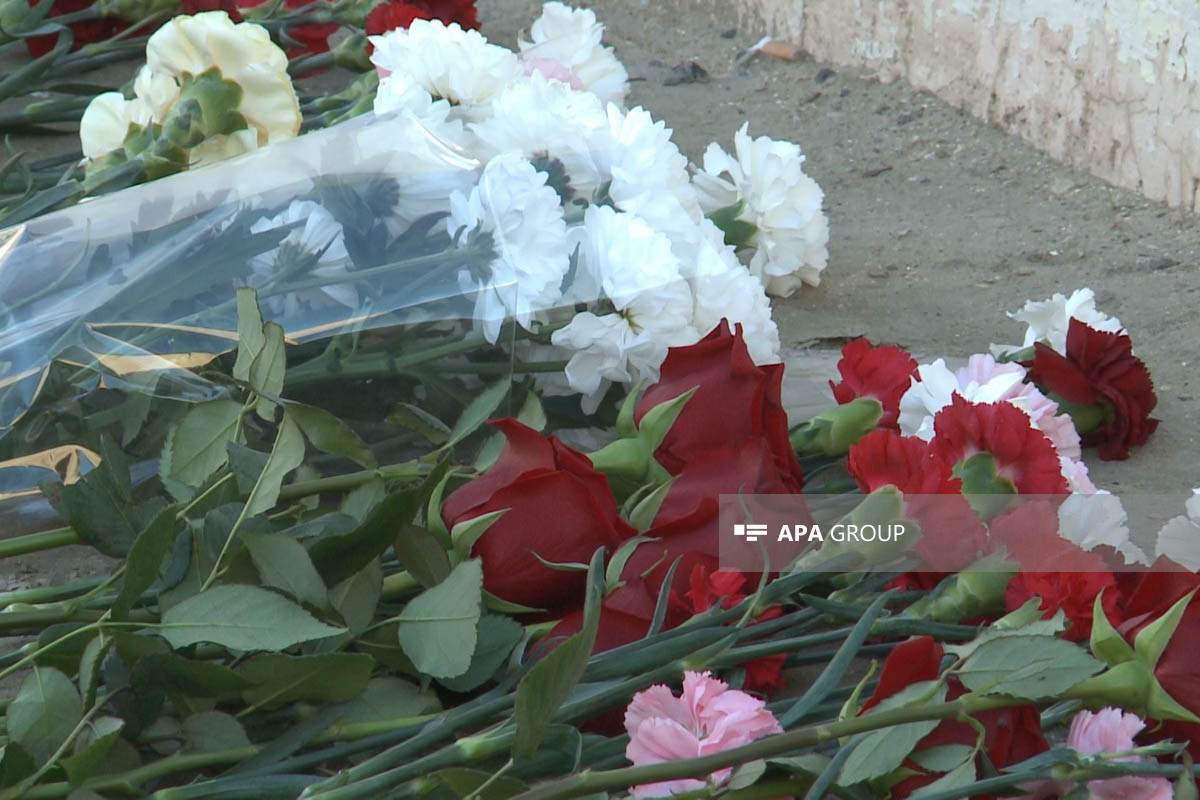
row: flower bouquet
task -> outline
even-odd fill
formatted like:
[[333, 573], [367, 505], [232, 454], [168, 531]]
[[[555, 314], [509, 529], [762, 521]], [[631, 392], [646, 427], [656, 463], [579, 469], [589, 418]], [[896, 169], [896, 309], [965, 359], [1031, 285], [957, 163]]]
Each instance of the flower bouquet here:
[[[1161, 521], [1167, 501], [1129, 507], [1091, 484], [1081, 448], [1122, 459], [1155, 431], [1153, 386], [1121, 323], [1097, 310], [1090, 290], [1055, 296], [1010, 315], [1029, 326], [1023, 341], [952, 367], [859, 339], [845, 345], [827, 410], [789, 420], [771, 299], [820, 284], [830, 231], [798, 146], [738, 131], [733, 154], [715, 144], [692, 166], [645, 109], [624, 107], [628, 79], [592, 13], [549, 2], [515, 53], [466, 28], [382, 6], [397, 28], [371, 38], [370, 111], [304, 135], [272, 40], [218, 10], [174, 18], [147, 40], [147, 62], [128, 94], [94, 98], [80, 125], [85, 157], [58, 186], [19, 201], [0, 237], [0, 508], [8, 525], [0, 556], [85, 544], [109, 560], [94, 578], [0, 593], [0, 628], [14, 645], [0, 659], [0, 676], [19, 680], [4, 703], [0, 798], [101, 796], [374, 798], [757, 797], [1190, 797], [1200, 701], [1191, 649], [1200, 507]], [[270, 58], [240, 60], [229, 44], [256, 41]]]

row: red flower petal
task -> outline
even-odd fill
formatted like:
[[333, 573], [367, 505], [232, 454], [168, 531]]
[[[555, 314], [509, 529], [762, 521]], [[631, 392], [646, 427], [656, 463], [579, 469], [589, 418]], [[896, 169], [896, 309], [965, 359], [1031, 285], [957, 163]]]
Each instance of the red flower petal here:
[[866, 338], [859, 338], [844, 345], [838, 367], [843, 380], [839, 383], [829, 382], [835, 398], [839, 404], [846, 404], [858, 397], [873, 397], [883, 405], [884, 414], [877, 426], [898, 431], [899, 405], [901, 397], [910, 386], [912, 380], [917, 374], [918, 363], [903, 349], [893, 346], [872, 346]]

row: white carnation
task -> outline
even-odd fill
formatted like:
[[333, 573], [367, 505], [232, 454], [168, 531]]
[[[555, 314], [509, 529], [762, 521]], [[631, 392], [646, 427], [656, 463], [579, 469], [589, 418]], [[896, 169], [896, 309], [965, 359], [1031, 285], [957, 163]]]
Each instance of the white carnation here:
[[1149, 560], [1145, 553], [1130, 540], [1130, 533], [1127, 525], [1128, 515], [1119, 498], [1107, 492], [1100, 492], [1092, 494], [1073, 494], [1066, 498], [1058, 508], [1059, 535], [1088, 551], [1103, 545], [1110, 546], [1122, 554], [1128, 564], [1138, 563], [1149, 564]]
[[[258, 289], [266, 287], [274, 289], [277, 279], [281, 288], [285, 288], [290, 280], [347, 277], [347, 282], [332, 283], [318, 288], [280, 294], [264, 294], [263, 303], [273, 313], [286, 318], [295, 316], [302, 307], [317, 309], [334, 305], [356, 308], [359, 302], [358, 292], [349, 280], [352, 276], [348, 269], [349, 255], [345, 246], [343, 228], [325, 208], [315, 202], [295, 200], [282, 213], [270, 218], [264, 217], [251, 225], [250, 233], [259, 233], [284, 227], [293, 228], [276, 249], [252, 258], [250, 264], [252, 272], [247, 284]], [[304, 259], [313, 258], [317, 259], [313, 266], [298, 274], [282, 274]]]
[[1088, 287], [1073, 292], [1069, 298], [1059, 293], [1044, 301], [1028, 301], [1020, 311], [1008, 313], [1010, 318], [1026, 323], [1028, 327], [1021, 345], [993, 345], [992, 350], [998, 355], [1010, 354], [1033, 346], [1037, 342], [1043, 342], [1059, 353], [1066, 353], [1066, 339], [1070, 321], [1073, 317], [1099, 331], [1122, 333], [1124, 329], [1117, 318], [1111, 317], [1096, 309], [1094, 292]]
[[555, 190], [546, 184], [547, 174], [538, 171], [519, 154], [509, 153], [494, 158], [485, 166], [478, 183], [468, 194], [456, 193], [450, 197], [450, 214], [445, 224], [451, 236], [460, 235], [460, 245], [466, 245], [472, 232], [482, 231], [492, 235], [496, 256], [482, 277], [464, 268], [459, 274], [459, 282], [463, 289], [475, 293], [475, 318], [489, 342], [495, 343], [504, 319], [514, 318], [523, 328], [530, 329], [537, 315], [552, 308], [561, 297], [561, 285], [569, 265], [569, 252], [561, 202]]
[[463, 29], [457, 22], [447, 25], [440, 21], [416, 19], [408, 29], [397, 29], [368, 39], [374, 47], [371, 59], [384, 82], [393, 75], [419, 85], [436, 98], [442, 98], [454, 104], [473, 105], [486, 102], [503, 87], [521, 74], [519, 60], [513, 52], [490, 43], [476, 31]]
[[694, 176], [694, 185], [706, 214], [744, 201], [745, 206], [738, 218], [755, 226], [757, 231], [748, 244], [754, 248], [749, 267], [751, 272], [762, 279], [769, 294], [788, 297], [802, 284], [819, 285], [821, 273], [827, 265], [829, 232], [828, 221], [822, 210], [823, 193], [817, 182], [803, 172], [804, 156], [797, 145], [763, 136], [751, 140], [746, 123], [735, 135], [736, 159], [715, 143], [710, 144], [704, 155], [703, 170]]
[[90, 159], [96, 159], [121, 148], [131, 125], [146, 126], [153, 120], [152, 108], [138, 98], [127, 100], [120, 91], [100, 93], [86, 107], [80, 122], [80, 140], [84, 156]]
[[1159, 532], [1156, 547], [1156, 556], [1165, 556], [1191, 571], [1200, 571], [1200, 489], [1193, 489], [1193, 496], [1185, 503], [1186, 515], [1177, 516], [1168, 521]]
[[530, 32], [532, 40], [518, 42], [522, 59], [558, 62], [576, 77], [583, 88], [593, 93], [603, 101], [622, 104], [628, 91], [628, 73], [610, 48], [601, 44], [604, 28], [592, 10], [571, 8], [560, 2], [544, 3], [542, 15], [533, 24]]
[[693, 302], [691, 290], [682, 275], [669, 240], [638, 217], [601, 206], [591, 206], [586, 213], [579, 265], [602, 295], [597, 300], [608, 300], [614, 310], [610, 313], [581, 312], [568, 325], [552, 334], [552, 343], [571, 352], [565, 375], [571, 387], [596, 403], [610, 382], [632, 383], [640, 380], [655, 381], [669, 347], [694, 343], [700, 336], [692, 324]]

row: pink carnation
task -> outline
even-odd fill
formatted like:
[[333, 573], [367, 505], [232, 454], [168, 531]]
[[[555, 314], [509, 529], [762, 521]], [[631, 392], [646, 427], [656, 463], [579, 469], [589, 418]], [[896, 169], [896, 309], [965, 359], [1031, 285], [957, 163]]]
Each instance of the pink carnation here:
[[555, 80], [565, 83], [575, 90], [581, 90], [585, 87], [577, 74], [568, 66], [554, 59], [542, 58], [529, 58], [522, 61], [522, 71], [525, 76], [530, 76], [536, 73], [548, 80]]
[[[708, 673], [688, 672], [684, 676], [682, 695], [678, 697], [665, 685], [655, 685], [635, 695], [625, 713], [625, 726], [630, 736], [625, 755], [637, 766], [698, 757], [742, 746], [768, 735], [782, 732], [781, 726], [762, 701], [742, 691], [730, 690], [725, 682], [712, 678]], [[705, 781], [688, 778], [636, 786], [630, 790], [635, 798], [659, 797], [705, 788]], [[727, 767], [708, 776], [711, 783], [718, 784], [730, 777], [732, 769]]]
[[[1074, 719], [1068, 733], [1067, 746], [1084, 755], [1124, 752], [1135, 748], [1134, 738], [1145, 725], [1136, 714], [1122, 712], [1115, 708], [1105, 708], [1096, 713], [1081, 711]], [[1170, 800], [1173, 796], [1172, 784], [1164, 777], [1124, 776], [1087, 782], [1090, 796], [1099, 800]], [[1140, 759], [1135, 755], [1115, 757], [1114, 761], [1135, 762]]]

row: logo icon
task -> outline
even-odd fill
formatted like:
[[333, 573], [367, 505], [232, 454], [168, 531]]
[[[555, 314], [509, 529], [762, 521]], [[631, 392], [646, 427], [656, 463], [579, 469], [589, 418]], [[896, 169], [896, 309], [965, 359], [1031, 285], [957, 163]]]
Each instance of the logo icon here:
[[767, 535], [767, 524], [734, 524], [734, 535], [745, 538], [750, 543], [756, 542]]

